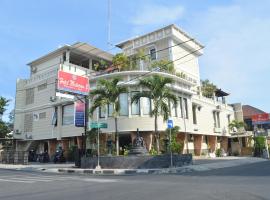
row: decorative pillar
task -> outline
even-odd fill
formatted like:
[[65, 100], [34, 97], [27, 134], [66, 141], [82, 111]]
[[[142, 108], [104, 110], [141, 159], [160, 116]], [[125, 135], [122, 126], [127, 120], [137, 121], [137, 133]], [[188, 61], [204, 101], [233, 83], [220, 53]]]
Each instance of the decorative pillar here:
[[202, 141], [203, 136], [201, 135], [193, 135], [194, 139], [194, 152], [196, 156], [200, 156], [201, 155]]

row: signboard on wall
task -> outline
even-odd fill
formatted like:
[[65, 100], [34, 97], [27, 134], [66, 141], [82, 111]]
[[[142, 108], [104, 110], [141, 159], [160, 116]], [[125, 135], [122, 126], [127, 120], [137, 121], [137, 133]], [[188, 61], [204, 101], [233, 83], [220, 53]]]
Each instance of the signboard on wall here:
[[86, 95], [88, 95], [90, 89], [89, 82], [89, 78], [87, 77], [77, 75], [63, 71], [59, 70], [58, 73], [58, 90], [65, 91], [77, 94]]
[[269, 113], [268, 115], [268, 113], [264, 113], [262, 114], [257, 114], [252, 116], [252, 123], [253, 125], [262, 124], [266, 124], [270, 123]]
[[76, 101], [74, 107], [75, 105], [75, 110], [74, 108], [75, 114], [74, 123], [76, 127], [84, 127], [85, 125], [85, 103], [81, 101]]

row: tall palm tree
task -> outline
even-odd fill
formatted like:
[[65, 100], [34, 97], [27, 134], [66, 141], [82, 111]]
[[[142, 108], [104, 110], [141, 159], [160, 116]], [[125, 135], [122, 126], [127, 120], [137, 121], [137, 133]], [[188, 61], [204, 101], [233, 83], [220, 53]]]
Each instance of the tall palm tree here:
[[236, 133], [239, 145], [240, 145], [240, 141], [238, 135], [239, 137], [239, 132], [242, 131], [240, 130], [245, 128], [245, 123], [242, 121], [233, 120], [233, 121], [229, 123], [229, 129], [234, 132], [236, 131]]
[[127, 87], [122, 85], [121, 87], [118, 83], [122, 80], [118, 77], [109, 80], [103, 79], [99, 81], [96, 89], [91, 91], [90, 93], [90, 97], [92, 101], [91, 104], [90, 113], [92, 117], [94, 111], [98, 108], [101, 107], [105, 107], [112, 104], [113, 110], [112, 116], [114, 117], [115, 124], [115, 128], [116, 146], [117, 155], [119, 155], [119, 144], [118, 123], [118, 118], [120, 110], [120, 106], [119, 95], [122, 93], [126, 93], [127, 91]]
[[140, 99], [140, 98], [144, 97], [148, 98], [153, 101], [153, 109], [150, 113], [151, 117], [154, 116], [155, 135], [156, 145], [156, 149], [159, 154], [159, 140], [158, 125], [157, 120], [159, 115], [163, 115], [163, 120], [166, 121], [169, 117], [170, 114], [169, 101], [172, 101], [175, 105], [176, 107], [177, 103], [177, 97], [173, 94], [171, 89], [166, 85], [174, 83], [173, 79], [165, 77], [158, 75], [153, 75], [140, 80], [139, 81], [139, 86], [143, 87], [144, 91], [136, 93], [131, 99], [132, 104], [133, 102], [138, 103]]

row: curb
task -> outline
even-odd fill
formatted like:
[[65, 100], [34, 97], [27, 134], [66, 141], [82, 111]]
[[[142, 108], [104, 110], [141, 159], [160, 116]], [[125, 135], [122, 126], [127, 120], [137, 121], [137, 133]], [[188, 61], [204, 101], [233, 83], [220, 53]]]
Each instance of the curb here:
[[14, 170], [19, 171], [26, 171], [41, 172], [69, 174], [92, 175], [116, 176], [119, 175], [121, 176], [126, 175], [145, 175], [150, 174], [154, 175], [167, 174], [180, 174], [193, 172], [200, 171], [208, 171], [216, 169], [239, 166], [242, 165], [255, 163], [267, 161], [269, 159], [254, 158], [248, 160], [240, 159], [233, 162], [228, 161], [216, 163], [203, 164], [199, 165], [189, 165], [175, 168], [145, 169], [90, 169], [70, 168], [66, 168], [56, 167], [52, 168], [40, 167], [37, 168], [30, 166], [4, 165], [0, 167], [0, 169]]
[[[57, 173], [78, 174], [99, 175], [140, 175], [153, 174], [178, 174], [190, 172], [195, 171], [188, 167], [182, 167], [180, 168], [176, 168], [156, 169], [103, 169], [99, 170], [91, 169], [73, 169], [61, 168], [57, 169]], [[48, 172], [50, 171], [45, 170]]]

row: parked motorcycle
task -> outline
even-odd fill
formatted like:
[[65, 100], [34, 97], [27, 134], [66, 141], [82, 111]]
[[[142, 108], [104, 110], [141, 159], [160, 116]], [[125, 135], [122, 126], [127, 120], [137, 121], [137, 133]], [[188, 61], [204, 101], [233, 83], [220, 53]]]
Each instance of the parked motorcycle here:
[[44, 163], [46, 163], [50, 161], [50, 160], [48, 152], [44, 152], [40, 154], [38, 154], [37, 158], [37, 162]]
[[66, 162], [66, 160], [64, 156], [64, 150], [62, 148], [58, 148], [56, 151], [55, 155], [54, 156], [54, 160], [53, 158], [54, 163], [61, 163]]
[[28, 157], [28, 161], [31, 162], [36, 162], [37, 160], [37, 156], [36, 151], [32, 149], [32, 150], [29, 151]]

